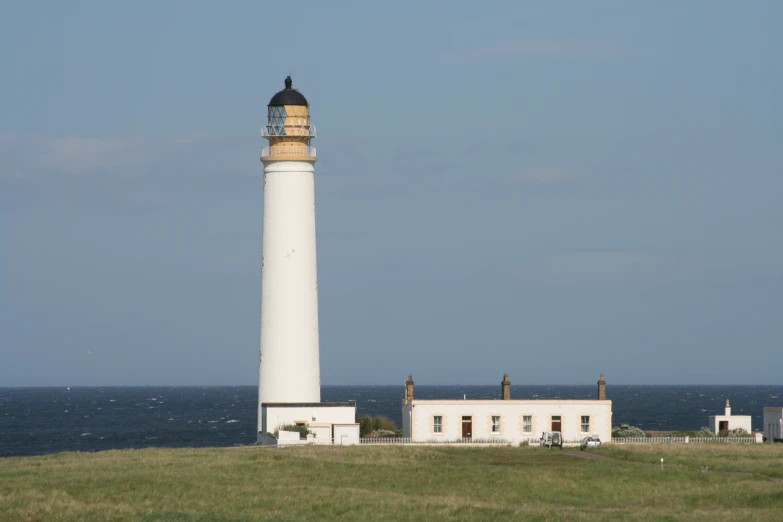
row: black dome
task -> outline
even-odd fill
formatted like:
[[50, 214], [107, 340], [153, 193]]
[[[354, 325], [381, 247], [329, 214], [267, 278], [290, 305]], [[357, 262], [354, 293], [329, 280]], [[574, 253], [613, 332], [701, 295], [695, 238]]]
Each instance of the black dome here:
[[292, 81], [289, 75], [285, 80], [285, 89], [280, 91], [273, 96], [268, 105], [271, 106], [297, 105], [302, 106], [308, 106], [308, 103], [305, 97], [298, 91], [292, 88]]

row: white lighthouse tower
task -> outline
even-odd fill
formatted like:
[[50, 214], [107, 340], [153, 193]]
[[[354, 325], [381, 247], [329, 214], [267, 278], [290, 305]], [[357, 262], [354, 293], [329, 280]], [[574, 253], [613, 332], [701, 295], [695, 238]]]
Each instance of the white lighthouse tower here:
[[[324, 415], [317, 419], [315, 407], [328, 407], [330, 412], [341, 403], [320, 403], [319, 337], [314, 182], [315, 148], [309, 144], [316, 134], [310, 119], [309, 106], [305, 97], [292, 87], [291, 76], [285, 78], [285, 88], [274, 95], [268, 104], [268, 122], [262, 129], [262, 136], [269, 141], [269, 146], [262, 149], [261, 160], [264, 166], [264, 189], [262, 264], [262, 285], [259, 376], [259, 440], [270, 443], [266, 436], [282, 424], [322, 422]], [[350, 422], [355, 422], [355, 406], [351, 405], [354, 412]], [[310, 408], [305, 416], [301, 408]]]
[[260, 364], [259, 401], [263, 403], [274, 402], [320, 402], [320, 382], [314, 179], [315, 148], [310, 146], [310, 140], [315, 137], [315, 127], [311, 125], [308, 102], [302, 94], [293, 88], [290, 76], [285, 79], [285, 88], [273, 96], [268, 106], [268, 123], [262, 129], [262, 136], [269, 141], [269, 146], [262, 149], [261, 161], [264, 165], [264, 188]]

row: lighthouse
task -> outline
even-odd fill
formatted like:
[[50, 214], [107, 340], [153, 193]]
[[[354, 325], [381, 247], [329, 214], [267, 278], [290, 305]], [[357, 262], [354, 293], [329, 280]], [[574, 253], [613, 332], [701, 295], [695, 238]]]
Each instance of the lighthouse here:
[[319, 334], [314, 181], [315, 148], [309, 144], [316, 134], [310, 119], [309, 106], [305, 96], [293, 88], [291, 76], [285, 78], [285, 88], [274, 95], [269, 102], [267, 124], [262, 129], [262, 136], [268, 140], [268, 146], [262, 149], [261, 160], [264, 164], [261, 326], [259, 388], [259, 402], [320, 402]]
[[273, 95], [268, 105], [267, 122], [262, 128], [262, 137], [268, 140], [268, 146], [262, 148], [261, 161], [264, 167], [263, 188], [263, 236], [261, 266], [262, 276], [259, 376], [259, 441], [271, 444], [277, 443], [271, 436], [280, 426], [294, 424], [312, 425], [311, 434], [330, 426], [319, 442], [333, 439], [333, 422], [352, 425], [355, 421], [355, 403], [320, 403], [320, 388], [319, 335], [314, 179], [316, 151], [311, 142], [316, 136], [315, 126], [311, 124], [309, 105], [304, 95], [294, 88], [289, 75], [284, 81], [285, 88]]

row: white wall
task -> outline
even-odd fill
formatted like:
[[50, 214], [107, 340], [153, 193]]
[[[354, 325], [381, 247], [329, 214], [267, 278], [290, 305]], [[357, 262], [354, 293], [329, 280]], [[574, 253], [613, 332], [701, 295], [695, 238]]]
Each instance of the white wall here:
[[[561, 419], [561, 430], [566, 441], [576, 441], [588, 435], [599, 436], [602, 441], [610, 442], [612, 416], [611, 401], [576, 400], [537, 400], [523, 401], [485, 400], [424, 401], [414, 400], [412, 404], [403, 404], [403, 433], [417, 441], [438, 440], [452, 440], [461, 438], [462, 416], [472, 416], [472, 439], [501, 438], [515, 443], [525, 440], [538, 441], [542, 432], [551, 430], [551, 417], [559, 415]], [[433, 432], [433, 418], [437, 415], [443, 416], [443, 431], [440, 435]], [[492, 433], [492, 416], [501, 416], [501, 433]], [[532, 416], [532, 429], [528, 434], [523, 431], [523, 416]], [[581, 432], [581, 416], [590, 416], [589, 432]], [[409, 410], [412, 414], [412, 430], [408, 424], [407, 419]]]
[[259, 390], [259, 404], [282, 402], [320, 402], [320, 395], [318, 308], [314, 182], [314, 167], [312, 163], [301, 161], [271, 161], [264, 164], [261, 326]]
[[301, 436], [299, 432], [280, 431], [278, 437], [278, 445], [292, 445], [307, 444], [307, 440], [301, 440]]
[[721, 421], [728, 421], [728, 429], [732, 430], [740, 428], [751, 434], [752, 430], [752, 420], [751, 416], [735, 416], [717, 415], [709, 417], [709, 428], [713, 433], [718, 434]]
[[318, 426], [309, 425], [308, 428], [315, 436], [314, 443], [320, 445], [331, 444], [332, 440], [332, 424], [325, 424], [321, 425], [320, 426], [320, 422]]
[[783, 438], [782, 432], [783, 430], [783, 408], [765, 407], [763, 413], [763, 425], [764, 437], [770, 442], [777, 438], [778, 439]]
[[359, 424], [337, 424], [333, 425], [334, 443], [336, 445], [352, 445], [359, 444], [360, 440], [360, 429]]
[[411, 430], [411, 419], [412, 407], [411, 403], [407, 401], [403, 401], [402, 408], [402, 425], [403, 437], [410, 438], [412, 437]]
[[[356, 422], [356, 416], [355, 405], [326, 406], [326, 403], [297, 406], [292, 404], [284, 405], [262, 405], [260, 420], [261, 427], [260, 433], [274, 432], [280, 426], [302, 422], [308, 425], [312, 423], [343, 424], [352, 424]], [[259, 442], [264, 442], [264, 437], [260, 435]]]

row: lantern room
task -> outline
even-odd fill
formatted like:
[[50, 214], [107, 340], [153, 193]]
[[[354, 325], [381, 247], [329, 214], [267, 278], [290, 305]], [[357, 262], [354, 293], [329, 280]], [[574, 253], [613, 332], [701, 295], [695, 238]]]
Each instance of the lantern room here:
[[262, 149], [261, 161], [316, 161], [315, 147], [310, 147], [310, 140], [316, 137], [315, 127], [310, 121], [309, 105], [304, 95], [292, 88], [292, 80], [289, 75], [285, 80], [285, 88], [274, 95], [268, 105], [268, 116], [267, 125], [262, 128], [262, 136], [269, 141], [269, 146]]

